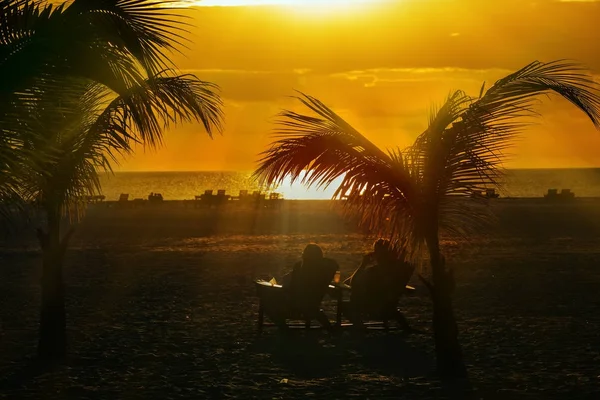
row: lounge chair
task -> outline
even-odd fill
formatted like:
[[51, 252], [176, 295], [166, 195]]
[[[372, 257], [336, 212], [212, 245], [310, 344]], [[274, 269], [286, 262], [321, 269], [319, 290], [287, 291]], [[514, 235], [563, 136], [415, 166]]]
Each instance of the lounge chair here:
[[266, 206], [269, 208], [273, 209], [280, 208], [283, 200], [280, 193], [270, 193], [268, 197], [268, 201], [266, 202]]
[[357, 311], [354, 306], [350, 301], [344, 301], [342, 307], [342, 313], [352, 321], [352, 320], [358, 317], [366, 328], [384, 329], [387, 330], [390, 328], [389, 321], [396, 321], [399, 327], [403, 329], [410, 329], [406, 320], [398, 307], [399, 302], [403, 295], [409, 294], [414, 292], [416, 288], [407, 285], [414, 271], [414, 266], [410, 269], [406, 269], [398, 280], [398, 285], [404, 288], [398, 292], [397, 296], [383, 303], [371, 304]]
[[560, 195], [562, 199], [573, 199], [575, 196], [575, 194], [569, 189], [562, 189]]
[[161, 193], [151, 193], [148, 197], [148, 201], [152, 203], [162, 203], [164, 199]]
[[547, 194], [544, 195], [544, 199], [545, 198], [549, 200], [553, 200], [557, 198], [558, 196], [558, 190], [556, 189], [548, 189]]
[[[213, 190], [205, 190], [204, 195], [203, 193], [200, 197], [199, 195], [200, 200], [200, 204], [203, 206], [210, 207], [213, 205], [214, 201]], [[196, 199], [198, 199], [198, 196], [196, 196]]]
[[491, 188], [493, 189], [486, 189], [485, 196], [488, 198], [498, 198], [500, 194], [496, 193], [495, 189]]
[[120, 194], [119, 198], [116, 204], [116, 206], [121, 207], [130, 207], [131, 205], [131, 203], [129, 201], [129, 194]]
[[574, 199], [575, 195], [570, 189], [562, 189], [559, 193], [557, 189], [548, 189], [548, 194], [544, 195], [545, 199], [549, 200], [566, 201]]
[[478, 190], [471, 193], [471, 197], [473, 198], [486, 199], [499, 198], [499, 194], [492, 188], [490, 188], [483, 191]]
[[95, 195], [91, 196], [85, 196], [84, 200], [90, 203], [102, 202], [105, 198], [105, 196], [103, 195]]
[[216, 206], [220, 206], [225, 204], [229, 200], [230, 196], [226, 194], [226, 190], [222, 190], [222, 189], [217, 191], [217, 194], [214, 199], [214, 203]]
[[[264, 315], [276, 315], [285, 322], [285, 327], [295, 328], [300, 326], [307, 329], [311, 327], [311, 320], [329, 321], [321, 308], [321, 303], [326, 293], [331, 290], [335, 290], [335, 287], [330, 286], [335, 272], [331, 272], [327, 268], [323, 268], [321, 273], [317, 275], [313, 275], [312, 281], [305, 287], [294, 289], [263, 281], [258, 281], [255, 283], [259, 300], [258, 331], [262, 332], [264, 324]], [[294, 321], [303, 321], [302, 325], [294, 324], [288, 324], [287, 320]], [[277, 327], [277, 323], [268, 325]]]
[[259, 191], [254, 191], [248, 200], [251, 205], [256, 208], [260, 208], [264, 203], [265, 199], [265, 195], [263, 194]]

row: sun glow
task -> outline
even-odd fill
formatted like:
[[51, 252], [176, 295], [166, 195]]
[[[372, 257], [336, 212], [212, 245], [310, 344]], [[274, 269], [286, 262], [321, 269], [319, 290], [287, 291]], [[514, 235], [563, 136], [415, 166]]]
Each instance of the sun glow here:
[[380, 3], [388, 0], [186, 0], [175, 2], [182, 6], [188, 6], [192, 5], [201, 6], [250, 6], [269, 5], [290, 7], [300, 11], [311, 12], [309, 11], [324, 12], [337, 12], [346, 9], [353, 9], [357, 7], [361, 7], [375, 3]]

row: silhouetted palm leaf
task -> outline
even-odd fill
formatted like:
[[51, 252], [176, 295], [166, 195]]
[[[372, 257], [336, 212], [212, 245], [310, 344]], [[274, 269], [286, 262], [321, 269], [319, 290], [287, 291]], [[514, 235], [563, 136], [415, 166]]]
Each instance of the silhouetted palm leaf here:
[[[26, 171], [39, 171], [61, 153], [48, 131], [63, 124], [73, 110], [64, 109], [73, 106], [73, 100], [83, 97], [82, 88], [100, 83], [105, 94], [107, 89], [120, 95], [120, 101], [130, 102], [119, 105], [121, 125], [117, 126], [117, 111], [106, 120], [113, 124], [105, 129], [113, 128], [111, 147], [116, 151], [127, 151], [128, 141], [135, 141], [152, 146], [160, 143], [162, 135], [161, 128], [173, 122], [195, 120], [201, 122], [210, 136], [214, 129], [220, 130], [222, 118], [220, 100], [212, 84], [200, 81], [193, 75], [171, 77], [167, 74], [176, 75], [176, 71], [170, 71], [167, 55], [181, 45], [184, 26], [181, 16], [168, 7], [169, 1], [151, 0], [75, 0], [67, 6], [53, 6], [41, 1], [12, 0], [0, 0], [0, 204], [14, 198], [18, 188], [26, 186], [22, 175]], [[130, 122], [137, 129], [130, 133]]]
[[270, 149], [263, 153], [255, 175], [267, 184], [279, 184], [288, 176], [307, 185], [327, 186], [340, 176], [344, 179], [334, 195], [337, 199], [347, 196], [346, 206], [360, 217], [361, 223], [380, 235], [401, 239], [408, 238], [414, 254], [418, 254], [425, 241], [438, 248], [438, 229], [465, 237], [490, 221], [491, 215], [485, 205], [469, 196], [475, 192], [499, 185], [505, 153], [528, 122], [522, 118], [535, 116], [536, 97], [552, 92], [565, 98], [584, 112], [596, 126], [600, 126], [600, 95], [592, 78], [578, 65], [562, 61], [547, 63], [535, 62], [497, 82], [478, 98], [472, 98], [459, 91], [452, 93], [442, 107], [432, 113], [428, 129], [417, 138], [412, 146], [404, 151], [396, 150], [387, 154], [380, 150], [335, 113], [313, 97], [303, 95], [299, 98], [317, 117], [285, 111], [280, 115], [280, 125]]
[[444, 121], [440, 124], [433, 122], [424, 133], [419, 136], [409, 151], [414, 168], [419, 171], [420, 178], [423, 182], [424, 197], [444, 208], [440, 222], [447, 229], [456, 229], [467, 232], [469, 227], [478, 227], [489, 219], [490, 215], [478, 207], [478, 212], [465, 212], [464, 201], [457, 201], [451, 197], [457, 195], [470, 195], [490, 187], [499, 187], [502, 183], [502, 172], [500, 168], [505, 159], [505, 151], [513, 145], [516, 138], [528, 124], [527, 117], [538, 116], [535, 109], [539, 95], [554, 93], [565, 98], [585, 113], [596, 126], [600, 127], [600, 93], [591, 76], [581, 67], [569, 62], [557, 61], [549, 63], [534, 62], [520, 70], [498, 81], [479, 98], [461, 101], [457, 104], [458, 111], [441, 108], [434, 119]]
[[[63, 211], [79, 213], [80, 198], [84, 196], [97, 194], [100, 190], [98, 172], [111, 170], [112, 164], [119, 161], [121, 156], [130, 152], [134, 143], [152, 146], [161, 142], [163, 129], [174, 123], [197, 121], [202, 123], [209, 134], [222, 129], [221, 101], [213, 84], [201, 81], [192, 75], [178, 76], [158, 76], [148, 79], [143, 85], [132, 88], [124, 95], [116, 96], [98, 84], [78, 85], [80, 96], [74, 98], [65, 110], [61, 124], [45, 127], [43, 134], [37, 136], [32, 146], [54, 156], [37, 167], [25, 181], [30, 184], [23, 188], [23, 196], [29, 199], [52, 197], [54, 202], [63, 205]], [[63, 92], [62, 100], [67, 101], [64, 97], [68, 92]], [[69, 85], [75, 88], [76, 82]]]

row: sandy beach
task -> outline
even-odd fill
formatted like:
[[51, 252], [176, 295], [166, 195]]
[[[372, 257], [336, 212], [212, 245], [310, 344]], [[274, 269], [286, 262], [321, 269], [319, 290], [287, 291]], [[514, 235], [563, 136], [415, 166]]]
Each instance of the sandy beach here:
[[[280, 210], [209, 210], [185, 206], [182, 202], [169, 202], [156, 207], [123, 208], [100, 205], [91, 207], [74, 235], [65, 267], [70, 358], [52, 370], [39, 370], [31, 363], [36, 347], [41, 256], [31, 230], [3, 238], [0, 249], [0, 399], [60, 399], [237, 398], [241, 399], [342, 398], [469, 398], [467, 385], [446, 385], [430, 376], [434, 364], [431, 331], [431, 305], [426, 290], [415, 276], [411, 283], [418, 290], [399, 304], [412, 325], [427, 332], [423, 335], [370, 332], [362, 339], [345, 332], [338, 338], [316, 330], [282, 337], [273, 328], [256, 335], [257, 301], [252, 281], [257, 278], [280, 277], [298, 257], [305, 243], [316, 242], [341, 265], [343, 278], [350, 274], [373, 241], [342, 218], [329, 201], [285, 201]], [[491, 202], [498, 219], [493, 229], [467, 242], [450, 238], [443, 239], [444, 252], [456, 271], [457, 287], [455, 302], [462, 343], [475, 399], [593, 399], [600, 395], [600, 268], [600, 199], [577, 199], [568, 203], [552, 203], [539, 199], [499, 199]], [[333, 301], [327, 298], [323, 308], [333, 318]]]

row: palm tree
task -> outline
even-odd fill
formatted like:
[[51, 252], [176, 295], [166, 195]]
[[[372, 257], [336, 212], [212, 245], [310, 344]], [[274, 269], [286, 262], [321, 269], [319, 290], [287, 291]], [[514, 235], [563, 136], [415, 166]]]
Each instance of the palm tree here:
[[286, 111], [280, 114], [280, 126], [271, 147], [263, 153], [255, 176], [268, 185], [280, 184], [286, 176], [307, 185], [326, 186], [342, 176], [342, 182], [335, 192], [334, 199], [347, 198], [344, 209], [377, 235], [387, 236], [399, 243], [405, 238], [408, 251], [416, 260], [428, 253], [430, 268], [430, 278], [421, 277], [429, 289], [433, 305], [433, 329], [438, 373], [444, 377], [462, 377], [466, 375], [452, 302], [452, 295], [455, 283], [452, 269], [446, 265], [439, 239], [441, 232], [467, 236], [490, 220], [488, 209], [470, 195], [485, 188], [498, 186], [501, 182], [504, 153], [528, 124], [526, 117], [535, 116], [536, 96], [553, 93], [562, 96], [586, 114], [596, 127], [600, 127], [600, 93], [591, 76], [579, 65], [563, 61], [546, 63], [534, 62], [498, 81], [486, 91], [482, 88], [478, 98], [473, 98], [460, 91], [453, 92], [441, 107], [431, 113], [428, 128], [405, 150], [382, 151], [319, 100], [303, 94], [298, 98], [315, 116]]
[[[221, 101], [213, 84], [201, 81], [195, 75], [179, 75], [165, 55], [174, 48], [183, 29], [177, 27], [177, 16], [162, 6], [168, 1], [124, 0], [76, 0], [69, 6], [55, 8], [35, 1], [0, 1], [0, 19], [4, 33], [0, 42], [0, 72], [14, 73], [14, 82], [7, 82], [0, 94], [0, 101], [5, 107], [0, 115], [0, 200], [17, 196], [27, 201], [37, 200], [47, 216], [47, 230], [38, 229], [38, 235], [43, 253], [42, 296], [38, 356], [48, 359], [60, 358], [66, 354], [66, 323], [64, 297], [63, 261], [71, 231], [61, 236], [61, 220], [64, 215], [77, 217], [81, 210], [78, 200], [84, 195], [97, 193], [99, 189], [98, 171], [110, 171], [112, 164], [131, 152], [134, 144], [155, 147], [162, 142], [162, 130], [178, 122], [200, 121], [208, 134], [222, 129]], [[23, 71], [16, 71], [15, 64], [29, 60]]]
[[[23, 165], [30, 165], [44, 155], [25, 147], [25, 138], [37, 135], [38, 115], [31, 110], [34, 102], [38, 109], [48, 110], [55, 106], [54, 99], [38, 95], [56, 89], [66, 77], [75, 77], [103, 84], [121, 95], [136, 83], [141, 84], [148, 77], [173, 67], [165, 56], [169, 51], [175, 51], [182, 40], [183, 24], [180, 17], [168, 7], [169, 1], [157, 0], [77, 0], [57, 6], [42, 0], [0, 0], [0, 204], [12, 202], [19, 197], [15, 191], [20, 185], [19, 178]], [[47, 112], [45, 118], [53, 118], [54, 114]]]

